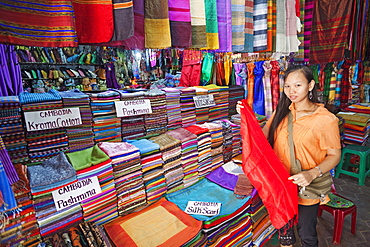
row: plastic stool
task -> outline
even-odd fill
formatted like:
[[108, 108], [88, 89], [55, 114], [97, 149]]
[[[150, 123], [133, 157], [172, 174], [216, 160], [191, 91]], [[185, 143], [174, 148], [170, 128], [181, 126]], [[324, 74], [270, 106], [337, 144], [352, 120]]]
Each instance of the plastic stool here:
[[[336, 245], [340, 244], [341, 239], [344, 220], [345, 216], [352, 214], [351, 219], [351, 233], [355, 235], [356, 227], [357, 207], [354, 205], [348, 208], [335, 208], [324, 204], [319, 206], [318, 214], [319, 218], [322, 214], [323, 210], [324, 210], [328, 212], [333, 215], [334, 219], [334, 225], [332, 242], [335, 246]], [[337, 194], [337, 193], [333, 192], [336, 196], [340, 197], [352, 202], [352, 201]]]
[[[355, 145], [346, 145], [342, 150], [341, 159], [338, 165], [337, 165], [335, 177], [338, 178], [341, 173], [354, 177], [358, 178], [358, 184], [364, 187], [366, 178], [370, 173], [370, 168], [369, 170], [370, 162], [370, 148], [365, 146]], [[351, 163], [351, 155], [359, 155], [359, 163], [355, 164]], [[346, 170], [349, 166], [358, 168], [358, 173]]]

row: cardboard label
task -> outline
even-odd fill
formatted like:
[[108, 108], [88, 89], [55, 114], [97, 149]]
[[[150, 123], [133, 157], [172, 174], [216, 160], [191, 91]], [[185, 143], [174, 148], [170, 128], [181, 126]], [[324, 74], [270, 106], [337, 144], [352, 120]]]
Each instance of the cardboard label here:
[[193, 98], [195, 105], [196, 108], [201, 108], [205, 107], [214, 106], [216, 105], [214, 99], [213, 95], [211, 94], [207, 94], [209, 95], [204, 95], [194, 96]]
[[63, 128], [72, 126], [81, 125], [82, 124], [80, 112], [79, 108], [63, 108], [61, 109], [57, 109], [40, 111], [28, 112], [24, 112], [25, 119], [27, 131], [37, 131], [50, 129]]
[[186, 206], [185, 212], [189, 214], [196, 214], [200, 215], [211, 216], [218, 215], [220, 212], [221, 207], [221, 203], [211, 202], [192, 201], [188, 201], [187, 208]]
[[147, 114], [151, 114], [152, 112], [151, 104], [149, 99], [138, 99], [140, 100], [120, 101], [116, 101], [115, 104], [117, 115], [117, 117], [124, 117], [140, 115]]

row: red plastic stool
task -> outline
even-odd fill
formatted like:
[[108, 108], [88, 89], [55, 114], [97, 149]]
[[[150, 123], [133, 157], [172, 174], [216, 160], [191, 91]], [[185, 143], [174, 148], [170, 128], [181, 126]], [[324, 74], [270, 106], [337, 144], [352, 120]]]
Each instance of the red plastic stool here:
[[[324, 210], [328, 212], [333, 215], [334, 219], [334, 229], [332, 241], [333, 244], [336, 245], [340, 244], [342, 233], [344, 219], [346, 215], [352, 214], [351, 219], [351, 233], [355, 235], [356, 228], [356, 224], [357, 208], [355, 204], [353, 204], [353, 206], [346, 208], [336, 208], [326, 205], [320, 205], [319, 208], [318, 212], [318, 216], [322, 216], [322, 211]], [[342, 198], [352, 202], [352, 201], [344, 197], [339, 195], [335, 192], [331, 192], [335, 195]]]

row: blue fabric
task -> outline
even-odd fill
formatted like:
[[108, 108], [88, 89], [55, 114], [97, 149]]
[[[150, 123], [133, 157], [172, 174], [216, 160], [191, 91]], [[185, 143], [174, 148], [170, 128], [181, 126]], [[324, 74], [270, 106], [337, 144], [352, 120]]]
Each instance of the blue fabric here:
[[253, 110], [254, 112], [261, 115], [265, 115], [264, 97], [264, 93], [263, 78], [264, 72], [263, 65], [264, 61], [257, 61], [259, 62], [255, 62], [254, 75], [254, 91]]
[[49, 92], [43, 93], [39, 93], [21, 92], [19, 95], [19, 99], [21, 103], [22, 104], [26, 104], [40, 102], [53, 101], [57, 101], [62, 99], [57, 90], [53, 89], [52, 88]]
[[237, 199], [234, 194], [234, 192], [224, 188], [216, 184], [205, 178], [194, 184], [188, 187], [166, 195], [166, 199], [176, 204], [181, 210], [185, 211], [188, 201], [194, 201], [213, 202], [222, 203], [221, 207], [220, 214], [215, 216], [192, 215], [195, 219], [203, 221], [207, 221], [223, 215], [228, 215], [232, 213], [237, 209], [243, 206], [251, 197], [249, 196], [242, 199]]
[[61, 91], [59, 92], [60, 96], [64, 99], [66, 98], [73, 99], [79, 99], [88, 98], [90, 97], [86, 94], [77, 89], [72, 89], [74, 90], [65, 91]]
[[3, 165], [0, 160], [0, 193], [1, 191], [0, 200], [0, 210], [1, 212], [17, 207], [17, 204], [15, 199], [14, 194], [8, 181]]
[[142, 139], [140, 140], [129, 140], [125, 141], [133, 145], [139, 149], [140, 150], [140, 154], [145, 154], [153, 151], [161, 149], [159, 145], [155, 143], [150, 140], [146, 139]]

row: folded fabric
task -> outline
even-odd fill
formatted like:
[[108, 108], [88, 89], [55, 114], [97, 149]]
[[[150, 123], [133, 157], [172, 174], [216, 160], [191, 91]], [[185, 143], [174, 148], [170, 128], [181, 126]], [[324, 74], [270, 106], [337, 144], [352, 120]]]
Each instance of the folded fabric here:
[[54, 101], [61, 100], [61, 96], [60, 96], [58, 91], [54, 89], [51, 89], [50, 91], [43, 93], [32, 93], [25, 91], [20, 93], [19, 95], [19, 99], [22, 105], [24, 104], [49, 101]]
[[66, 154], [74, 169], [77, 171], [90, 167], [93, 165], [96, 165], [106, 161], [110, 159], [108, 155], [103, 152], [97, 145], [87, 149], [75, 152]]
[[140, 152], [140, 154], [146, 154], [154, 151], [155, 150], [159, 150], [160, 148], [161, 147], [157, 144], [147, 139], [143, 139], [139, 140], [127, 140], [127, 142], [133, 145], [138, 148], [139, 148]]
[[239, 173], [238, 178], [234, 191], [235, 195], [239, 198], [247, 196], [252, 193], [254, 187], [246, 176], [245, 174], [240, 174]]

